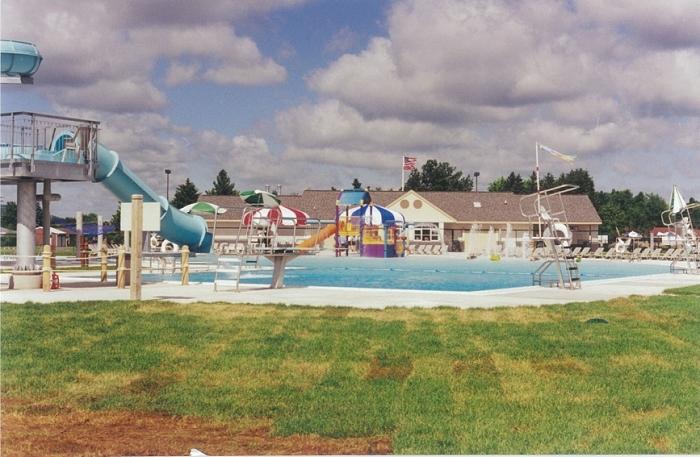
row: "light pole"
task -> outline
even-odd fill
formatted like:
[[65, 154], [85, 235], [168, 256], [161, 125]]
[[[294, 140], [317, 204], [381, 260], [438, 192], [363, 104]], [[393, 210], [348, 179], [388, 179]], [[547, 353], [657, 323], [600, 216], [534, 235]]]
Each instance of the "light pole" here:
[[164, 171], [166, 175], [166, 199], [169, 203], [169, 177], [171, 173], [171, 170], [169, 169], [165, 169]]
[[480, 172], [479, 171], [475, 171], [474, 173], [475, 181], [475, 192], [478, 192], [478, 177], [480, 176]]

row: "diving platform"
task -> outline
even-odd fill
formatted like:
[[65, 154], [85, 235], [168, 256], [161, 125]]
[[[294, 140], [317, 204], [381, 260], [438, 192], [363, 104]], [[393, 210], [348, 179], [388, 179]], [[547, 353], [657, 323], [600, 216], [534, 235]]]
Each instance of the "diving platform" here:
[[21, 181], [62, 181], [66, 182], [95, 181], [95, 172], [97, 168], [97, 156], [96, 151], [99, 126], [99, 122], [90, 120], [27, 112], [13, 112], [0, 114], [0, 179], [3, 184], [16, 184]]

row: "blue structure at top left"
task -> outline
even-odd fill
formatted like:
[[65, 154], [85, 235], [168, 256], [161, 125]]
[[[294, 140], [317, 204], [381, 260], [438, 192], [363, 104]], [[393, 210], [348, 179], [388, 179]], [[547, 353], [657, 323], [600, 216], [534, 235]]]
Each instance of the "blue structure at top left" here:
[[0, 50], [1, 58], [0, 67], [3, 78], [17, 78], [17, 82], [32, 83], [32, 77], [38, 69], [43, 59], [37, 48], [34, 44], [20, 41], [6, 40], [0, 40]]

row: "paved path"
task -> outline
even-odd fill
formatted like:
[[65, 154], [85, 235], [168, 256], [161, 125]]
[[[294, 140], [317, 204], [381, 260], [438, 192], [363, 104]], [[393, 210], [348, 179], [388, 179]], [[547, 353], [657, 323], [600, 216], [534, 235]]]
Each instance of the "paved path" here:
[[[211, 283], [194, 284], [187, 286], [171, 283], [148, 284], [143, 286], [143, 299], [157, 299], [184, 303], [191, 302], [212, 302], [265, 303], [323, 306], [349, 306], [365, 308], [382, 308], [390, 306], [407, 307], [424, 307], [447, 306], [466, 308], [485, 308], [507, 306], [558, 304], [602, 300], [633, 295], [656, 295], [669, 288], [700, 284], [700, 275], [662, 274], [584, 282], [581, 290], [563, 290], [539, 287], [528, 287], [472, 292], [429, 291], [316, 287], [293, 287], [275, 290], [251, 286], [243, 288], [241, 292], [225, 291], [214, 292]], [[4, 290], [1, 295], [3, 302], [22, 303], [28, 301], [46, 303], [64, 301], [108, 300], [129, 299], [129, 290], [112, 287], [99, 286], [92, 277], [84, 273], [62, 278], [63, 286], [60, 290], [48, 292], [38, 290], [26, 291]]]

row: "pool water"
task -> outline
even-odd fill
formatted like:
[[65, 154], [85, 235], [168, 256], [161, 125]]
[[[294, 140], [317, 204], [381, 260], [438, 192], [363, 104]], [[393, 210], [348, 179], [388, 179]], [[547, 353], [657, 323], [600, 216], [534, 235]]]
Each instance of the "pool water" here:
[[[541, 263], [518, 259], [507, 259], [496, 262], [485, 259], [468, 260], [457, 257], [436, 257], [414, 256], [388, 259], [376, 258], [344, 257], [301, 257], [289, 262], [285, 276], [285, 286], [318, 286], [455, 291], [473, 291], [528, 286], [532, 285], [532, 273]], [[614, 261], [588, 260], [583, 259], [579, 264], [582, 281], [625, 277], [664, 273], [668, 272], [668, 266]], [[266, 260], [260, 259], [260, 268], [242, 272], [241, 284], [269, 284], [272, 276], [272, 265]], [[213, 282], [214, 273], [192, 273], [189, 280], [197, 282]], [[235, 274], [220, 274], [219, 279], [235, 280]], [[552, 269], [551, 278], [555, 277], [556, 272]]]

